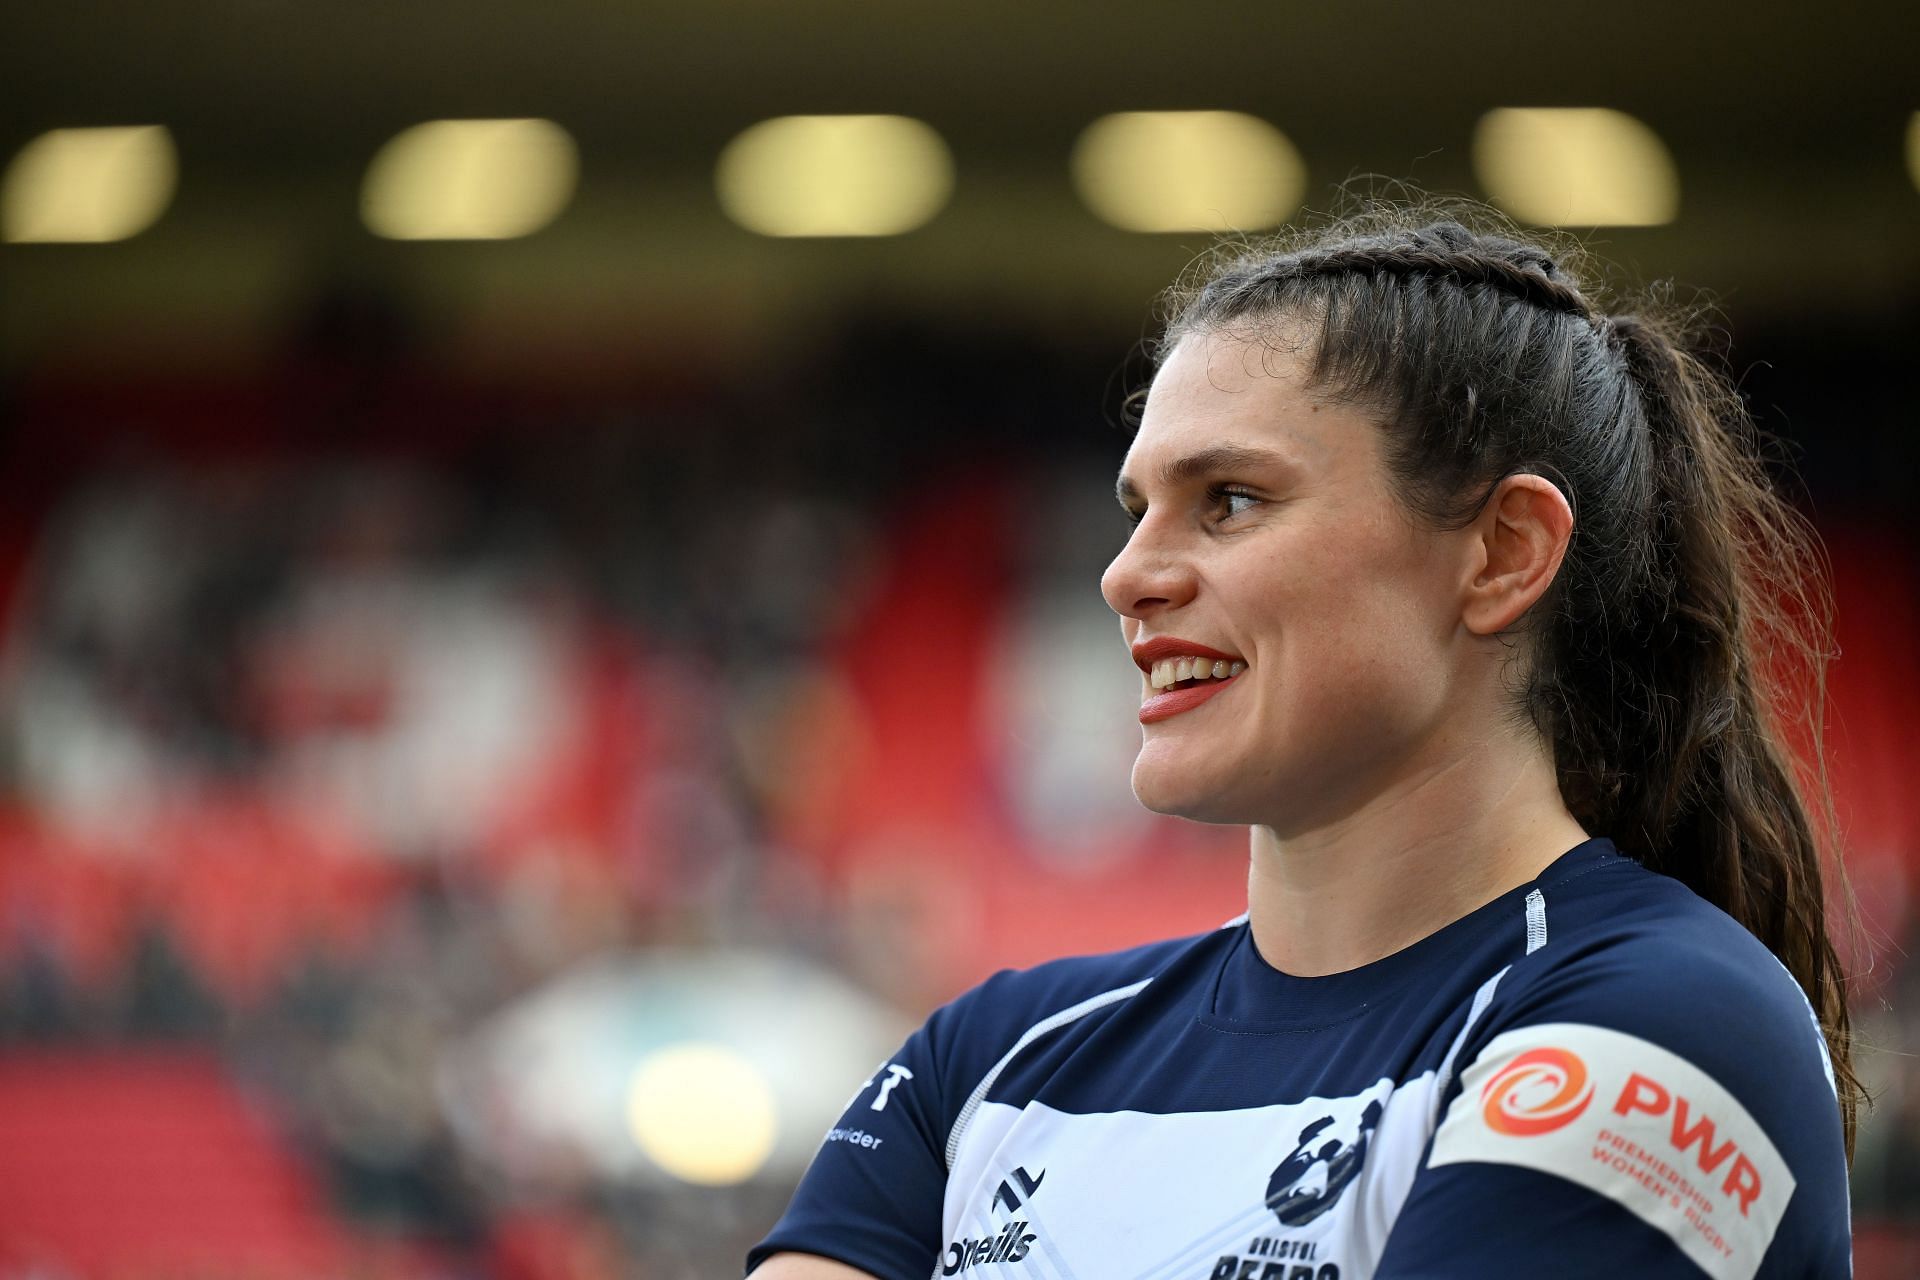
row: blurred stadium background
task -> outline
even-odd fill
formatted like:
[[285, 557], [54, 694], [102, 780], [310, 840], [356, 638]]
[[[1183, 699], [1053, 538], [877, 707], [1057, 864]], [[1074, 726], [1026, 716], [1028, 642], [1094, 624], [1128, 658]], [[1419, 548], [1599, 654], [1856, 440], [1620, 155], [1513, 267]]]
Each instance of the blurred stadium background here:
[[1908, 963], [1920, 850], [1915, 355], [1920, 342], [1920, 106], [1909, 5], [1438, 5], [856, 4], [349, 3], [315, 10], [277, 0], [72, 1], [10, 9], [0, 47], [0, 958], [0, 1277], [577, 1279], [735, 1275], [847, 1094], [927, 1009], [997, 967], [1205, 927], [1241, 909], [1242, 838], [1142, 814], [1127, 792], [1133, 682], [1096, 583], [1124, 530], [1109, 495], [1153, 297], [1221, 229], [1273, 226], [1368, 172], [1493, 199], [1528, 221], [1568, 225], [1632, 274], [1713, 289], [1745, 393], [1796, 467], [1835, 564], [1839, 638], [1829, 745], [1863, 921], [1854, 994], [1874, 1106], [1854, 1172], [1861, 1277], [1920, 1275], [1920, 968]]

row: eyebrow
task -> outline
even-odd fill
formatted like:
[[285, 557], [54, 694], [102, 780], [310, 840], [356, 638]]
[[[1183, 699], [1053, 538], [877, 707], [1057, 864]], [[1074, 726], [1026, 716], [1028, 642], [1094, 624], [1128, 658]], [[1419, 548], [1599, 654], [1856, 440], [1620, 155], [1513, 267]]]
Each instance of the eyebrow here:
[[[1157, 475], [1162, 487], [1172, 488], [1210, 474], [1225, 471], [1290, 466], [1287, 456], [1272, 450], [1232, 444], [1220, 444], [1165, 462]], [[1130, 506], [1142, 497], [1136, 485], [1123, 473], [1116, 480], [1115, 497], [1124, 506]]]

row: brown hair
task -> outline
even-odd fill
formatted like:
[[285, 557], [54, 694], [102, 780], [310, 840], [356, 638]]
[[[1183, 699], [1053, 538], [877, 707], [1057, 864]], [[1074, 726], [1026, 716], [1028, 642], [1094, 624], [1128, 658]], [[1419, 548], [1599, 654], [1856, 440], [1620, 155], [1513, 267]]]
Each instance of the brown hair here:
[[1574, 533], [1553, 586], [1522, 621], [1528, 674], [1516, 709], [1551, 743], [1561, 792], [1573, 816], [1652, 868], [1676, 877], [1749, 929], [1788, 968], [1817, 1012], [1834, 1067], [1849, 1153], [1859, 1099], [1841, 965], [1828, 933], [1821, 849], [1839, 850], [1820, 737], [1831, 618], [1817, 538], [1770, 482], [1763, 440], [1731, 383], [1687, 349], [1688, 320], [1653, 298], [1611, 315], [1573, 246], [1548, 250], [1478, 206], [1380, 208], [1251, 247], [1228, 246], [1172, 291], [1159, 361], [1188, 333], [1227, 332], [1281, 342], [1275, 320], [1308, 321], [1300, 348], [1317, 391], [1370, 411], [1385, 430], [1387, 466], [1408, 509], [1438, 529], [1469, 524], [1504, 476], [1534, 472], [1558, 484], [1575, 513]]

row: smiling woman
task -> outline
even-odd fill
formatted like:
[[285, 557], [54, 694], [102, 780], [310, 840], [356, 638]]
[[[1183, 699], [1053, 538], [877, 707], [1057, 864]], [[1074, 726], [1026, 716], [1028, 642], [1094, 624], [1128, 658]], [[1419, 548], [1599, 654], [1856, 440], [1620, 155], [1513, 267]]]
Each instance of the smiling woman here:
[[[1119, 486], [1137, 528], [1102, 583], [1135, 655], [1221, 654], [1248, 665], [1229, 696], [1208, 703], [1207, 716], [1168, 717], [1203, 698], [1163, 708], [1164, 694], [1143, 704], [1141, 719], [1150, 725], [1134, 770], [1135, 792], [1149, 808], [1204, 821], [1246, 823], [1290, 838], [1328, 831], [1400, 786], [1412, 786], [1471, 740], [1514, 755], [1527, 739], [1500, 731], [1502, 647], [1472, 642], [1498, 633], [1542, 594], [1563, 553], [1572, 522], [1564, 496], [1539, 476], [1509, 477], [1479, 526], [1438, 533], [1412, 523], [1384, 468], [1382, 434], [1357, 406], [1318, 403], [1298, 354], [1217, 331], [1180, 340], [1161, 368]], [[1553, 788], [1550, 760], [1536, 736], [1525, 795], [1511, 795], [1514, 768], [1471, 770], [1516, 803], [1538, 804]], [[1443, 786], [1449, 810], [1504, 830], [1512, 824], [1449, 775]], [[1359, 947], [1376, 914], [1349, 926], [1331, 921], [1322, 902], [1311, 915], [1320, 931]], [[1568, 817], [1544, 844], [1558, 854], [1585, 835]], [[1336, 853], [1315, 855], [1318, 862], [1366, 875], [1361, 860]], [[1322, 973], [1376, 957], [1354, 954], [1316, 962]], [[1292, 927], [1286, 937], [1294, 950], [1310, 944]], [[1442, 816], [1422, 800], [1420, 822]], [[1474, 870], [1504, 877], [1508, 868]]]
[[1823, 649], [1811, 538], [1770, 487], [1739, 400], [1645, 311], [1609, 315], [1561, 260], [1515, 235], [1403, 210], [1222, 260], [1177, 301], [1117, 494], [1134, 528], [1101, 582], [1142, 682], [1134, 792], [1150, 810], [1249, 829], [1249, 910], [1213, 933], [1000, 974], [937, 1012], [856, 1094], [842, 1123], [874, 1136], [874, 1147], [825, 1144], [786, 1215], [747, 1263], [759, 1280], [954, 1275], [1322, 1280], [1449, 1275], [1831, 1276], [1848, 1274], [1847, 1143], [1855, 1097], [1840, 973], [1825, 927], [1818, 838], [1829, 803], [1782, 743], [1795, 696], [1780, 655], [1802, 655], [1817, 694]]

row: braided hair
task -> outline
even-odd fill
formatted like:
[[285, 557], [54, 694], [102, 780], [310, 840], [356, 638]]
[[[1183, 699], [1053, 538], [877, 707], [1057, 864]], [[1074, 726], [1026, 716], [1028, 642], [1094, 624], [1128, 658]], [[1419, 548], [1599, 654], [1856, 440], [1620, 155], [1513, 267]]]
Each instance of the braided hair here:
[[1500, 291], [1546, 310], [1591, 318], [1592, 307], [1576, 283], [1562, 273], [1546, 251], [1523, 242], [1493, 236], [1482, 241], [1457, 222], [1446, 221], [1415, 229], [1398, 236], [1367, 236], [1291, 254], [1288, 267], [1295, 278], [1330, 277], [1351, 274], [1367, 278], [1382, 276], [1446, 280], [1464, 288], [1479, 286]]
[[[1731, 385], [1686, 349], [1683, 324], [1654, 302], [1611, 315], [1570, 261], [1504, 226], [1478, 232], [1458, 221], [1394, 210], [1321, 228], [1291, 242], [1225, 252], [1172, 292], [1158, 362], [1192, 333], [1236, 334], [1299, 354], [1314, 392], [1365, 410], [1382, 426], [1387, 472], [1408, 510], [1438, 530], [1469, 525], [1506, 476], [1532, 472], [1557, 484], [1574, 512], [1574, 530], [1554, 585], [1515, 627], [1525, 670], [1511, 712], [1550, 743], [1563, 800], [1585, 829], [1610, 834], [1623, 851], [1680, 880], [1740, 921], [1784, 963], [1817, 1011], [1835, 1069], [1850, 1152], [1860, 1088], [1852, 1066], [1842, 968], [1827, 929], [1821, 852], [1839, 847], [1819, 742], [1829, 615], [1812, 531], [1771, 485], [1754, 425]], [[1786, 746], [1793, 732], [1813, 745], [1810, 760]]]

